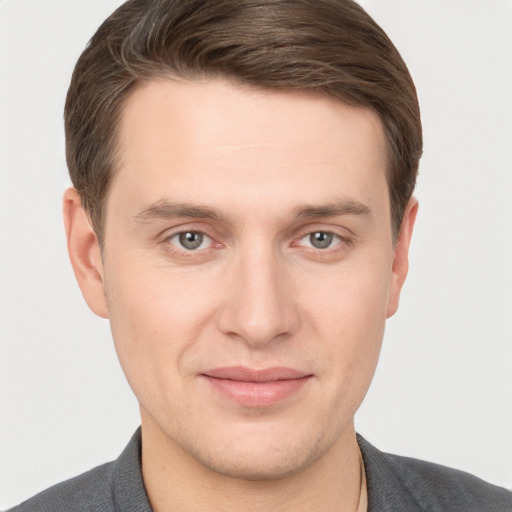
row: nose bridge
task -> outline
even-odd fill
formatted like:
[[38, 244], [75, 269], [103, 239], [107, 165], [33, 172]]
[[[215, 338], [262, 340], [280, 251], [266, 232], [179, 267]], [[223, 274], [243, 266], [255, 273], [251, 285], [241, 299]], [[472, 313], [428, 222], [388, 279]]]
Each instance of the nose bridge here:
[[250, 345], [262, 345], [270, 342], [278, 337], [289, 334], [293, 331], [297, 320], [297, 315], [293, 305], [292, 288], [284, 263], [268, 241], [267, 244], [259, 244], [253, 245], [239, 254], [228, 284], [232, 288], [221, 314], [222, 320], [221, 328], [224, 332], [241, 337]]

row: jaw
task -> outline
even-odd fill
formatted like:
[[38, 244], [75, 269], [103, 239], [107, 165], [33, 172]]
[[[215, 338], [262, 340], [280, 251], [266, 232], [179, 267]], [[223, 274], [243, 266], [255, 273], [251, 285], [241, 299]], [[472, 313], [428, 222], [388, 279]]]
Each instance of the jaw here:
[[[358, 447], [352, 421], [347, 425], [343, 433], [322, 455], [320, 448], [313, 457], [299, 447], [262, 441], [264, 428], [270, 433], [275, 426], [270, 421], [258, 424], [248, 422], [238, 430], [239, 436], [232, 436], [230, 442], [226, 441], [221, 451], [230, 455], [224, 457], [218, 453], [210, 453], [208, 457], [196, 457], [191, 447], [181, 447], [159, 428], [148, 413], [141, 407], [143, 446], [142, 455], [145, 481], [150, 499], [153, 503], [152, 496], [159, 495], [155, 501], [160, 501], [169, 481], [173, 481], [173, 489], [181, 489], [180, 503], [194, 503], [192, 510], [202, 510], [206, 507], [215, 510], [266, 510], [270, 507], [274, 510], [313, 510], [321, 501], [327, 505], [331, 500], [339, 506], [346, 502], [352, 503], [348, 510], [355, 508], [354, 501], [359, 495], [360, 475]], [[248, 435], [253, 435], [258, 432], [259, 437], [252, 446], [247, 446]], [[330, 443], [325, 438], [309, 444], [318, 448]], [[175, 507], [179, 504], [173, 496], [164, 498]], [[231, 496], [227, 504], [226, 496]]]

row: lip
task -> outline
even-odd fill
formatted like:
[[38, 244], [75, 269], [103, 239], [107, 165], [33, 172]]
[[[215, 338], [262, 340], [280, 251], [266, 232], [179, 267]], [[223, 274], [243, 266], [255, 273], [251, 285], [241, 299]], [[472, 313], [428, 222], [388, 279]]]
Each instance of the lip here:
[[211, 369], [201, 374], [211, 387], [222, 396], [239, 405], [244, 407], [259, 408], [274, 405], [299, 392], [313, 375], [298, 370], [286, 367], [274, 367], [262, 369], [253, 369], [241, 366], [234, 366]]

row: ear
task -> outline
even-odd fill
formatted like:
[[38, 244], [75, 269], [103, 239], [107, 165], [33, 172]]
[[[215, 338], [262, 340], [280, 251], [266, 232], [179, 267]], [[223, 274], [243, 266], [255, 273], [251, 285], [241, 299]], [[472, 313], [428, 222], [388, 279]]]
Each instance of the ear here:
[[395, 246], [394, 253], [391, 277], [387, 316], [388, 318], [395, 314], [398, 308], [401, 290], [407, 275], [409, 267], [409, 263], [408, 254], [414, 226], [418, 209], [418, 202], [413, 196], [409, 201], [404, 214], [403, 219]]
[[64, 193], [63, 204], [63, 214], [69, 254], [74, 273], [84, 297], [91, 310], [100, 317], [108, 318], [108, 310], [104, 291], [103, 268], [99, 244], [95, 233], [92, 228], [89, 217], [82, 207], [80, 197], [76, 189], [70, 188]]

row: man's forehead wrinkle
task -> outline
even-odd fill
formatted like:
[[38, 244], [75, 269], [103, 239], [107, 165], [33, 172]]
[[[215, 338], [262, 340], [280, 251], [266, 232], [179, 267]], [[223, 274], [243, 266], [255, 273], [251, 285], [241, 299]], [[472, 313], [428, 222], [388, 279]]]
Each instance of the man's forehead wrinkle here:
[[325, 217], [341, 215], [350, 215], [371, 216], [372, 214], [370, 207], [363, 203], [352, 199], [339, 199], [326, 204], [310, 205], [304, 205], [298, 206], [295, 210], [295, 216], [299, 218], [310, 218]]
[[148, 222], [152, 220], [176, 218], [180, 217], [200, 219], [222, 220], [226, 217], [217, 209], [206, 206], [175, 202], [167, 200], [161, 200], [152, 204], [137, 214], [133, 217], [136, 222], [143, 223]]

